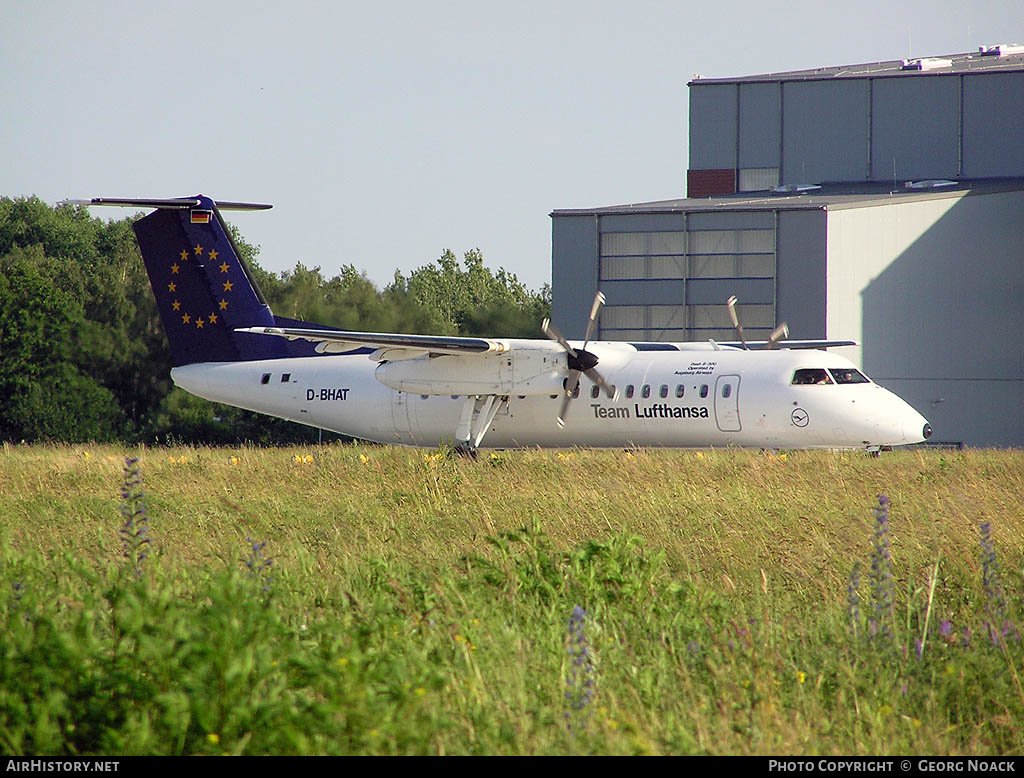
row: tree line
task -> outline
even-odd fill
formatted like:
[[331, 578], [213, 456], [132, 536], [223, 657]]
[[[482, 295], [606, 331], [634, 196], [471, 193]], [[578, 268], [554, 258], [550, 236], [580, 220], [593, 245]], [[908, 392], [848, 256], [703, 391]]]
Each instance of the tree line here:
[[[171, 355], [131, 225], [142, 213], [113, 222], [91, 217], [86, 209], [67, 205], [51, 207], [36, 197], [0, 199], [0, 439], [7, 441], [239, 443], [291, 443], [318, 439], [316, 430], [202, 400], [173, 387], [170, 379]], [[292, 271], [270, 273], [257, 264], [258, 249], [231, 227], [234, 239], [273, 311], [281, 315], [345, 329], [412, 333], [536, 337], [543, 317], [550, 315], [550, 286], [531, 291], [503, 268], [492, 273], [478, 248], [465, 253], [461, 263], [451, 250], [406, 276], [396, 270], [393, 281], [380, 290], [352, 264], [344, 264], [337, 275], [327, 279], [320, 268], [297, 263]]]

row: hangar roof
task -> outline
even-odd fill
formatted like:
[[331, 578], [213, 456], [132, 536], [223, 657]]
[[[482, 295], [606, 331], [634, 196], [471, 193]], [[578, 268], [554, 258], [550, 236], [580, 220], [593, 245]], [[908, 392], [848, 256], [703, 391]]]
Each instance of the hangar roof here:
[[904, 182], [896, 188], [876, 183], [826, 185], [810, 189], [804, 193], [782, 192], [751, 192], [703, 198], [684, 198], [581, 209], [556, 209], [550, 213], [550, 217], [596, 215], [731, 211], [798, 210], [832, 210], [886, 205], [890, 204], [1024, 190], [1024, 179], [994, 179], [953, 182], [937, 181]]
[[905, 77], [927, 75], [958, 75], [978, 73], [1020, 71], [1024, 70], [1024, 44], [999, 44], [994, 46], [981, 46], [977, 52], [934, 56], [907, 60], [896, 60], [789, 71], [737, 77], [707, 77], [697, 76], [687, 85], [797, 81], [851, 78]]

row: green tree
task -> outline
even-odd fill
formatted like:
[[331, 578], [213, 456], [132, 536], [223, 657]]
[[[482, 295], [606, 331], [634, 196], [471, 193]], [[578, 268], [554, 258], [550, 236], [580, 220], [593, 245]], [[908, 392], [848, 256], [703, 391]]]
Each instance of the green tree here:
[[36, 246], [29, 249], [15, 247], [0, 260], [0, 429], [0, 438], [7, 440], [52, 440], [75, 441], [112, 439], [118, 430], [121, 413], [111, 392], [78, 370], [72, 357], [75, 346], [75, 333], [85, 326], [81, 304], [53, 284], [51, 278], [39, 270], [46, 263], [42, 247]]
[[515, 276], [502, 268], [495, 274], [485, 267], [483, 256], [478, 248], [464, 253], [462, 268], [452, 250], [446, 250], [436, 262], [413, 271], [407, 280], [399, 272], [386, 291], [406, 298], [416, 305], [426, 309], [461, 334], [487, 334], [496, 336], [537, 337], [542, 319], [550, 313], [550, 289], [546, 286], [539, 292], [531, 292]]

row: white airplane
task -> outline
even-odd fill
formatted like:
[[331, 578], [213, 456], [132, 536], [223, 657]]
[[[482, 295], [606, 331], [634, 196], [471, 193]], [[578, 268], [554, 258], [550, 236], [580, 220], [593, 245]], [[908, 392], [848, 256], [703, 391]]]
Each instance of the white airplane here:
[[547, 321], [541, 326], [548, 339], [475, 338], [343, 331], [274, 315], [260, 294], [226, 229], [220, 211], [266, 209], [269, 205], [221, 202], [199, 195], [191, 198], [66, 201], [81, 205], [147, 206], [157, 209], [133, 225], [176, 363], [170, 374], [175, 384], [200, 397], [370, 441], [417, 446], [451, 445], [470, 455], [480, 447], [684, 447], [739, 446], [780, 449], [817, 448], [879, 449], [925, 441], [933, 432], [925, 419], [898, 396], [873, 383], [849, 361], [820, 349], [855, 344], [850, 341], [784, 341], [784, 324], [765, 342], [746, 344], [731, 297], [727, 304], [740, 342], [655, 343], [589, 342], [605, 297], [597, 293], [583, 343], [567, 340]]

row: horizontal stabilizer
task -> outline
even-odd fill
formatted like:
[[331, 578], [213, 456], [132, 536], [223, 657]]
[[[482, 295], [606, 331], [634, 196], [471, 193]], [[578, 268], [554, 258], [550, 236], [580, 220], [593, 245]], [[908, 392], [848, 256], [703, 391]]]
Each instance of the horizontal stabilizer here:
[[[190, 209], [199, 207], [202, 203], [199, 197], [161, 199], [157, 198], [103, 198], [81, 199], [67, 199], [59, 202], [58, 205], [104, 206], [135, 207], [143, 207], [161, 209]], [[266, 210], [274, 207], [269, 204], [222, 201], [216, 201], [216, 207], [221, 210]]]

